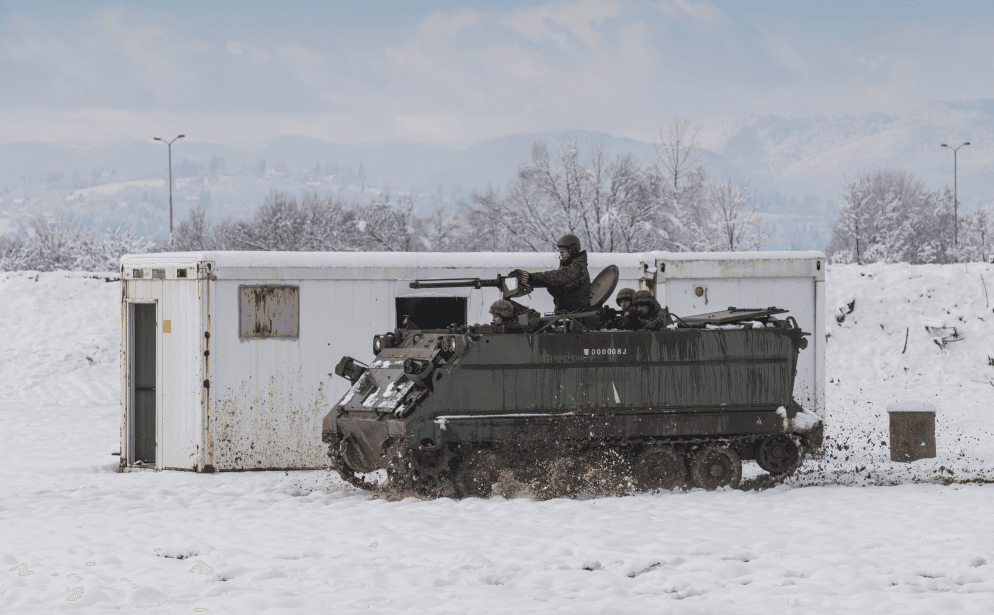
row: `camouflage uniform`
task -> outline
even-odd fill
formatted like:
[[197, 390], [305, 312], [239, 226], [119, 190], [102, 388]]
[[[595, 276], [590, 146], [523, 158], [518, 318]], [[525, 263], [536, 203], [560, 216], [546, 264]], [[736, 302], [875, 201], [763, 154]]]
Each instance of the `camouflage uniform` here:
[[616, 301], [620, 308], [622, 300], [627, 300], [629, 304], [628, 308], [621, 311], [613, 311], [614, 316], [604, 323], [603, 328], [610, 329], [615, 329], [630, 330], [638, 328], [638, 320], [634, 316], [634, 307], [631, 303], [636, 291], [630, 288], [623, 288], [618, 293], [616, 297]]
[[638, 323], [637, 329], [658, 330], [663, 330], [668, 322], [668, 318], [659, 318], [664, 312], [662, 307], [649, 291], [645, 290], [640, 290], [635, 294], [632, 304], [634, 309], [639, 305], [648, 305], [649, 309], [648, 314], [644, 317], [636, 310], [632, 310]]
[[545, 287], [554, 298], [555, 314], [563, 314], [590, 311], [591, 282], [587, 264], [587, 253], [581, 250], [579, 241], [574, 235], [567, 235], [560, 239], [558, 246], [569, 250], [569, 257], [562, 260], [559, 269], [550, 271], [530, 273], [528, 284], [535, 287]]
[[495, 316], [500, 316], [503, 320], [502, 324], [508, 324], [512, 322], [514, 317], [514, 307], [511, 302], [503, 299], [501, 299], [494, 302], [491, 306], [489, 313]]

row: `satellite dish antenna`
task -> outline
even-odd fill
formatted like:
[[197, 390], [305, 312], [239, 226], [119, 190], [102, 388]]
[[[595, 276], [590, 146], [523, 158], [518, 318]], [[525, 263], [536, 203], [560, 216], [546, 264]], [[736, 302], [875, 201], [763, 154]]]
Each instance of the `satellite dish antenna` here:
[[591, 308], [595, 309], [600, 307], [613, 293], [617, 285], [620, 275], [617, 265], [609, 265], [598, 274], [591, 283]]

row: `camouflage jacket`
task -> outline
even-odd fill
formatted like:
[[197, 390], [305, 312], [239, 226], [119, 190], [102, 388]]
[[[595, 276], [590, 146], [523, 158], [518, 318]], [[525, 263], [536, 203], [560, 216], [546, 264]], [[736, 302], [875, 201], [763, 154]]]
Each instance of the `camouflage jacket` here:
[[555, 306], [555, 313], [560, 314], [590, 311], [591, 285], [590, 275], [587, 266], [587, 255], [585, 251], [581, 252], [567, 261], [563, 261], [557, 270], [542, 272], [530, 273], [528, 284], [535, 287], [546, 287], [553, 298]]
[[637, 328], [655, 331], [663, 330], [669, 322], [669, 318], [665, 317], [668, 312], [664, 311], [657, 300], [653, 299], [653, 304], [646, 318], [637, 318], [639, 324]]

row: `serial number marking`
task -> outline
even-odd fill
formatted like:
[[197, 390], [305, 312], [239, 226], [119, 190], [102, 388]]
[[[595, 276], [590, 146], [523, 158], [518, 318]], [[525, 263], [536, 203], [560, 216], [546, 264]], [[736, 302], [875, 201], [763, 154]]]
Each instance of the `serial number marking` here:
[[627, 355], [627, 348], [601, 348], [595, 349], [585, 348], [583, 352], [585, 357], [605, 355]]

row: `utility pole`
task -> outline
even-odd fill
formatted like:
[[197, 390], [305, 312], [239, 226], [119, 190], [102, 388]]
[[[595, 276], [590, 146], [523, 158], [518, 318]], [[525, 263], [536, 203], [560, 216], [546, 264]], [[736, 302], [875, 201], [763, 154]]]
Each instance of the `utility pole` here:
[[172, 191], [171, 160], [171, 146], [177, 139], [186, 137], [181, 133], [171, 141], [165, 141], [159, 137], [155, 137], [154, 140], [163, 142], [167, 144], [168, 148], [169, 172], [169, 205], [170, 227], [170, 243], [172, 239], [173, 225], [173, 214]]
[[954, 245], [958, 246], [958, 205], [957, 182], [957, 155], [958, 151], [961, 147], [970, 145], [970, 142], [965, 142], [955, 148], [953, 148], [944, 143], [940, 146], [950, 148], [954, 153]]

